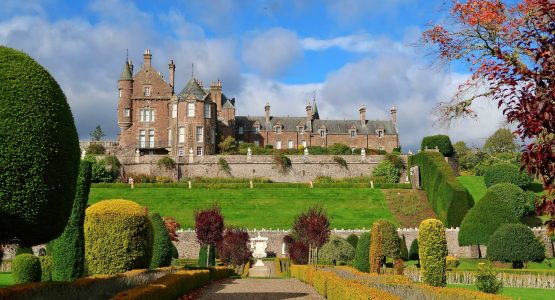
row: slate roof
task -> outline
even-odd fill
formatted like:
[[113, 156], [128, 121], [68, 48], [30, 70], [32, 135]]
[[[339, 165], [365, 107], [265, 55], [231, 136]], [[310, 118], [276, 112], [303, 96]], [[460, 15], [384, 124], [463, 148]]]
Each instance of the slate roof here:
[[124, 65], [124, 67], [120, 76], [119, 80], [132, 80], [132, 73], [130, 68], [129, 61], [127, 60]]
[[197, 100], [203, 101], [208, 94], [199, 84], [195, 78], [191, 78], [183, 89], [178, 95], [179, 100], [183, 100], [192, 94]]
[[[328, 134], [348, 134], [350, 129], [354, 126], [357, 130], [357, 134], [362, 134], [377, 135], [376, 131], [379, 127], [384, 129], [385, 134], [397, 134], [395, 127], [391, 121], [387, 120], [367, 120], [365, 125], [361, 125], [360, 120], [325, 120], [317, 119], [312, 121], [312, 132], [316, 134], [323, 125], [326, 129]], [[277, 122], [281, 123], [283, 131], [297, 131], [297, 126], [300, 124], [306, 124], [306, 117], [280, 117], [278, 116], [270, 117], [270, 124], [266, 124], [265, 117], [263, 116], [236, 116], [236, 122], [237, 126], [242, 126], [248, 131], [254, 130], [253, 126], [257, 120], [263, 129], [264, 128], [269, 131], [273, 131]]]

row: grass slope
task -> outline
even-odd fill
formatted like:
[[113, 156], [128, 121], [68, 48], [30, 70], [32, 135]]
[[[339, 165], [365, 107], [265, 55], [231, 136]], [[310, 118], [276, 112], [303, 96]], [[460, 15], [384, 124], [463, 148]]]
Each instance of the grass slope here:
[[400, 224], [403, 227], [411, 228], [418, 227], [423, 220], [430, 218], [438, 218], [436, 214], [430, 206], [424, 191], [418, 190], [396, 189], [389, 189], [387, 190], [383, 190], [386, 202]]
[[460, 176], [456, 178], [469, 192], [473, 199], [475, 204], [485, 195], [487, 189], [484, 181], [483, 176]]
[[322, 204], [330, 218], [331, 228], [345, 229], [362, 228], [370, 228], [373, 221], [380, 218], [388, 219], [398, 226], [399, 224], [386, 205], [382, 191], [378, 189], [355, 188], [337, 188], [315, 189], [281, 188], [247, 189], [197, 189], [175, 188], [137, 188], [133, 189], [111, 188], [91, 188], [89, 199], [89, 205], [105, 199], [114, 199], [119, 198], [132, 200], [148, 208], [152, 212], [157, 212], [164, 216], [174, 216], [183, 228], [194, 228], [193, 211], [199, 208], [203, 208], [214, 202], [218, 203], [225, 218], [226, 225], [247, 228], [277, 228], [286, 229], [290, 228], [294, 216], [308, 207], [316, 203]]
[[[555, 290], [551, 289], [528, 288], [524, 288], [504, 287], [501, 294], [515, 299], [528, 300], [550, 300], [555, 299]], [[454, 287], [467, 289], [472, 290], [477, 290], [475, 285], [450, 284], [449, 284], [448, 283], [448, 287]]]

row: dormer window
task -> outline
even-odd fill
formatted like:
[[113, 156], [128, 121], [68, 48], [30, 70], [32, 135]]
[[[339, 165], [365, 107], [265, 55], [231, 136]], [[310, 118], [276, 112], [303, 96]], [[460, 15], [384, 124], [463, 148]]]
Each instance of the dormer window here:
[[384, 129], [382, 128], [378, 128], [376, 131], [376, 132], [378, 136], [378, 138], [383, 138], [384, 134]]
[[319, 132], [321, 138], [325, 138], [326, 136], [326, 129], [320, 129]]
[[277, 134], [281, 134], [282, 132], [282, 127], [280, 125], [276, 125], [274, 126], [274, 130]]
[[351, 138], [355, 138], [356, 136], [356, 129], [352, 129], [348, 131], [350, 132], [349, 133]]
[[304, 126], [297, 126], [297, 131], [298, 129], [299, 134], [304, 134], [305, 130]]
[[151, 90], [150, 86], [145, 86], [143, 90], [143, 96], [150, 96], [151, 94]]

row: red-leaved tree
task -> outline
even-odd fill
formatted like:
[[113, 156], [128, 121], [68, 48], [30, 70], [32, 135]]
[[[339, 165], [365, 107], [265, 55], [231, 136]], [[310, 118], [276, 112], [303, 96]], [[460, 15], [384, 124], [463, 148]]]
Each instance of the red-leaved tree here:
[[499, 0], [475, 0], [459, 1], [453, 0], [449, 19], [443, 24], [433, 25], [423, 33], [423, 42], [433, 48], [440, 59], [447, 61], [460, 61], [468, 63], [473, 76], [458, 88], [458, 92], [450, 102], [441, 103], [438, 108], [440, 119], [448, 122], [456, 118], [476, 115], [470, 106], [476, 100], [482, 98], [494, 100], [502, 110], [508, 122], [516, 124], [517, 128], [515, 132], [527, 144], [522, 152], [522, 169], [542, 180], [548, 192], [537, 209], [538, 214], [549, 213], [553, 217], [547, 224], [552, 235], [555, 228], [555, 206], [553, 202], [553, 185], [555, 181], [555, 11], [555, 2], [551, 0], [523, 0], [518, 3], [506, 4]]
[[172, 217], [163, 217], [163, 220], [169, 235], [170, 240], [173, 241], [177, 242], [178, 240], [177, 229], [178, 229], [182, 226]]
[[309, 247], [301, 241], [293, 241], [292, 243], [288, 245], [289, 256], [293, 263], [298, 264], [306, 264], [308, 263], [309, 251]]
[[308, 264], [317, 264], [318, 249], [328, 241], [330, 233], [329, 221], [325, 211], [322, 206], [316, 205], [311, 207], [306, 211], [299, 214], [293, 221], [292, 236], [296, 241], [299, 241], [308, 246], [309, 251]]
[[220, 209], [215, 203], [209, 208], [203, 210], [199, 210], [195, 211], [195, 230], [197, 239], [199, 243], [203, 246], [207, 246], [207, 266], [209, 266], [210, 249], [219, 243], [223, 238], [222, 234], [224, 230], [224, 218], [220, 211]]
[[221, 260], [227, 265], [231, 265], [235, 266], [243, 264], [250, 260], [252, 254], [248, 247], [249, 237], [248, 233], [246, 231], [239, 229], [233, 229], [227, 228], [224, 233], [222, 241], [218, 245], [218, 252]]

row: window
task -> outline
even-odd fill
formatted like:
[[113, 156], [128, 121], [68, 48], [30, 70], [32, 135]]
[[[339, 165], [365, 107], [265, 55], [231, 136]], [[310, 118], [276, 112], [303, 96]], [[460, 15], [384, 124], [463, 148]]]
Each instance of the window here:
[[145, 148], [146, 146], [146, 141], [145, 130], [139, 130], [139, 147], [141, 148]]
[[210, 109], [210, 103], [204, 103], [204, 114], [205, 118], [211, 118]]
[[302, 140], [301, 143], [304, 149], [305, 148], [307, 147], [307, 142], [304, 140]]
[[276, 141], [276, 149], [281, 149], [281, 141]]
[[320, 136], [321, 138], [325, 138], [326, 136], [326, 131], [325, 129], [321, 129], [320, 131], [319, 129]]
[[185, 141], [185, 129], [184, 127], [180, 127], [179, 129], [178, 136], [178, 142], [180, 143], [184, 143]]
[[212, 128], [211, 131], [211, 144], [215, 144], [216, 138], [216, 132], [215, 128]]
[[288, 149], [292, 149], [293, 147], [293, 141], [292, 140], [288, 140]]
[[177, 104], [172, 104], [172, 118], [177, 118]]
[[351, 130], [349, 131], [350, 133], [351, 138], [355, 138], [356, 136], [356, 130]]
[[154, 148], [154, 129], [149, 129], [149, 148]]
[[281, 134], [282, 132], [282, 130], [281, 126], [277, 125], [273, 127], [275, 128], [274, 129], [277, 134]]
[[125, 108], [124, 111], [124, 116], [126, 117], [130, 117], [130, 110], [129, 108]]
[[238, 132], [239, 134], [243, 134], [244, 133], [244, 129], [243, 126], [241, 126], [238, 128]]
[[121, 99], [122, 95], [122, 89], [119, 89], [119, 96]]
[[260, 143], [258, 139], [255, 139], [254, 142], [255, 146], [260, 146]]
[[194, 117], [195, 115], [195, 103], [188, 103], [187, 106], [187, 116], [190, 117]]
[[168, 146], [171, 146], [172, 144], [172, 129], [168, 129]]
[[149, 86], [145, 86], [143, 90], [143, 96], [150, 96], [151, 94], [151, 88]]
[[155, 118], [154, 117], [154, 109], [140, 109], [140, 121], [143, 122], [153, 122]]
[[184, 156], [184, 149], [183, 147], [179, 147], [178, 150], [178, 156]]
[[197, 127], [196, 130], [196, 141], [199, 142], [203, 142], [204, 138], [203, 140], [203, 129], [205, 128], [201, 127]]
[[304, 134], [304, 130], [305, 132], [304, 127], [305, 126], [299, 126], [297, 127], [299, 134]]
[[379, 138], [381, 138], [385, 135], [384, 134], [383, 130], [378, 130], [377, 133]]
[[257, 127], [254, 127], [256, 135], [257, 134], [261, 133], [260, 132], [260, 127], [256, 126]]
[[378, 146], [378, 150], [383, 150], [381, 151], [385, 150], [384, 147], [380, 146], [379, 148]]
[[197, 156], [202, 156], [203, 154], [203, 147], [197, 147], [196, 150]]

